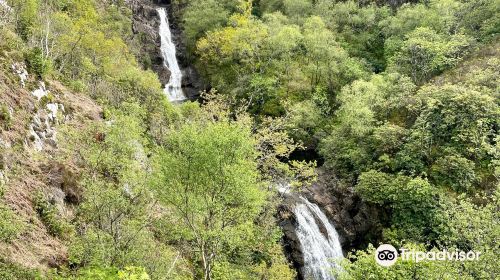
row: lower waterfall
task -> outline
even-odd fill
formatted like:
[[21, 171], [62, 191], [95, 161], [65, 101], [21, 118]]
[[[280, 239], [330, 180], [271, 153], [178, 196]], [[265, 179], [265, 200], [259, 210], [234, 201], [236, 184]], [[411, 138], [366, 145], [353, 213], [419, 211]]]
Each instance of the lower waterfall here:
[[296, 229], [297, 236], [299, 240], [303, 254], [304, 262], [303, 275], [305, 280], [336, 280], [332, 273], [336, 269], [340, 268], [335, 262], [343, 258], [343, 255], [337, 232], [326, 216], [317, 205], [310, 202], [306, 199], [300, 196], [300, 202], [295, 208], [294, 213], [296, 217], [298, 225]]

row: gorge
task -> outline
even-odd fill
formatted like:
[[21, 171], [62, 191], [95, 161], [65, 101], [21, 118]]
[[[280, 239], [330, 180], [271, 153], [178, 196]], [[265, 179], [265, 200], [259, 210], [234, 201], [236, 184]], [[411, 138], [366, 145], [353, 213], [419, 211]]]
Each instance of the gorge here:
[[[498, 243], [500, 239], [500, 156], [499, 135], [500, 28], [498, 1], [435, 0], [0, 0], [0, 280], [315, 280], [408, 279], [500, 279]], [[395, 266], [383, 267], [377, 260], [380, 244], [434, 253], [452, 249], [481, 252], [479, 261], [415, 261], [398, 258]]]
[[[343, 257], [342, 248], [339, 241], [339, 237], [337, 232], [327, 217], [316, 204], [312, 203], [298, 194], [286, 192], [286, 195], [296, 197], [298, 200], [296, 204], [291, 206], [296, 219], [295, 233], [300, 244], [304, 267], [299, 268], [300, 279], [327, 280], [335, 280], [334, 276], [335, 270], [339, 269], [339, 265], [335, 263], [340, 261]], [[164, 91], [170, 101], [175, 103], [187, 100], [182, 90], [182, 74], [177, 60], [175, 43], [173, 42], [166, 8], [160, 7], [157, 9], [160, 21], [159, 30], [159, 35], [161, 39], [161, 54], [163, 58], [165, 67], [170, 73], [169, 81], [165, 86]]]

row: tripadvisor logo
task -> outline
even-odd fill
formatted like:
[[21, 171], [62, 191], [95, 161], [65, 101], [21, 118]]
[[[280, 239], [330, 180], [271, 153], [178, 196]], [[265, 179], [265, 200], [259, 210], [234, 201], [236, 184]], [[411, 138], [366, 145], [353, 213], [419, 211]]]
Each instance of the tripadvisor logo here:
[[377, 249], [375, 253], [375, 259], [376, 261], [379, 265], [387, 267], [392, 265], [397, 261], [398, 253], [398, 252], [392, 245], [388, 244], [381, 244]]
[[440, 251], [432, 251], [428, 252], [418, 251], [401, 248], [399, 253], [397, 249], [389, 244], [382, 244], [376, 249], [375, 254], [375, 259], [378, 264], [382, 266], [387, 267], [391, 266], [396, 263], [398, 256], [404, 261], [408, 261], [410, 260], [415, 262], [426, 261], [473, 261], [478, 260], [481, 253], [472, 251], [466, 252], [457, 250], [453, 251], [442, 250]]

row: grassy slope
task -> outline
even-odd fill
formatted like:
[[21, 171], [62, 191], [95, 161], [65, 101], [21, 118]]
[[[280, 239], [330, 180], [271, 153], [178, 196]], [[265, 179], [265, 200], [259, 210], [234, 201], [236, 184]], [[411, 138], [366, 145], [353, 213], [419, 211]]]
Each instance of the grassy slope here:
[[[0, 105], [13, 109], [10, 129], [0, 129], [0, 139], [8, 146], [2, 148], [1, 152], [4, 163], [3, 172], [7, 178], [4, 197], [2, 202], [13, 210], [26, 226], [15, 239], [8, 243], [0, 242], [0, 257], [26, 267], [46, 268], [57, 264], [66, 258], [67, 252], [64, 241], [48, 233], [46, 226], [41, 220], [35, 209], [34, 202], [35, 195], [40, 192], [50, 195], [60, 193], [64, 187], [63, 177], [73, 169], [75, 164], [69, 163], [66, 168], [61, 168], [55, 159], [61, 151], [56, 148], [47, 148], [40, 152], [35, 151], [28, 136], [28, 128], [32, 118], [37, 111], [44, 108], [44, 104], [38, 101], [30, 92], [37, 87], [40, 79], [30, 74], [25, 88], [21, 87], [20, 78], [11, 70], [11, 65], [16, 62], [22, 62], [22, 56], [17, 49], [9, 49], [4, 46], [0, 50]], [[88, 121], [99, 121], [101, 108], [89, 98], [83, 95], [71, 92], [55, 80], [47, 80], [46, 84], [54, 97], [54, 102], [63, 104], [66, 109], [65, 120], [60, 122], [70, 126], [82, 126]], [[72, 218], [71, 205], [64, 201], [64, 205], [58, 205], [60, 211], [68, 221]], [[59, 141], [65, 135], [58, 134]]]

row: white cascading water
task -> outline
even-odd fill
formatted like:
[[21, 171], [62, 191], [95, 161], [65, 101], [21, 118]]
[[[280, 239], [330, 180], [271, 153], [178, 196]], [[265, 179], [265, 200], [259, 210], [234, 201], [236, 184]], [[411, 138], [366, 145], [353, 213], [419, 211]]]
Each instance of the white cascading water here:
[[[298, 224], [296, 231], [302, 250], [304, 259], [304, 269], [303, 273], [304, 279], [319, 280], [336, 280], [332, 273], [335, 269], [339, 269], [338, 265], [334, 263], [343, 258], [342, 249], [338, 238], [338, 234], [325, 215], [316, 204], [311, 203], [306, 199], [300, 196], [301, 203], [296, 206], [294, 212], [296, 216]], [[320, 231], [319, 221], [322, 225], [324, 232]]]
[[175, 45], [172, 40], [172, 36], [169, 25], [167, 14], [165, 8], [158, 8], [157, 10], [161, 20], [160, 25], [159, 33], [161, 38], [161, 51], [164, 62], [164, 65], [171, 73], [169, 81], [166, 85], [164, 89], [165, 94], [166, 94], [171, 102], [182, 101], [186, 99], [186, 97], [182, 89], [182, 73], [179, 67], [176, 56], [176, 49]]

